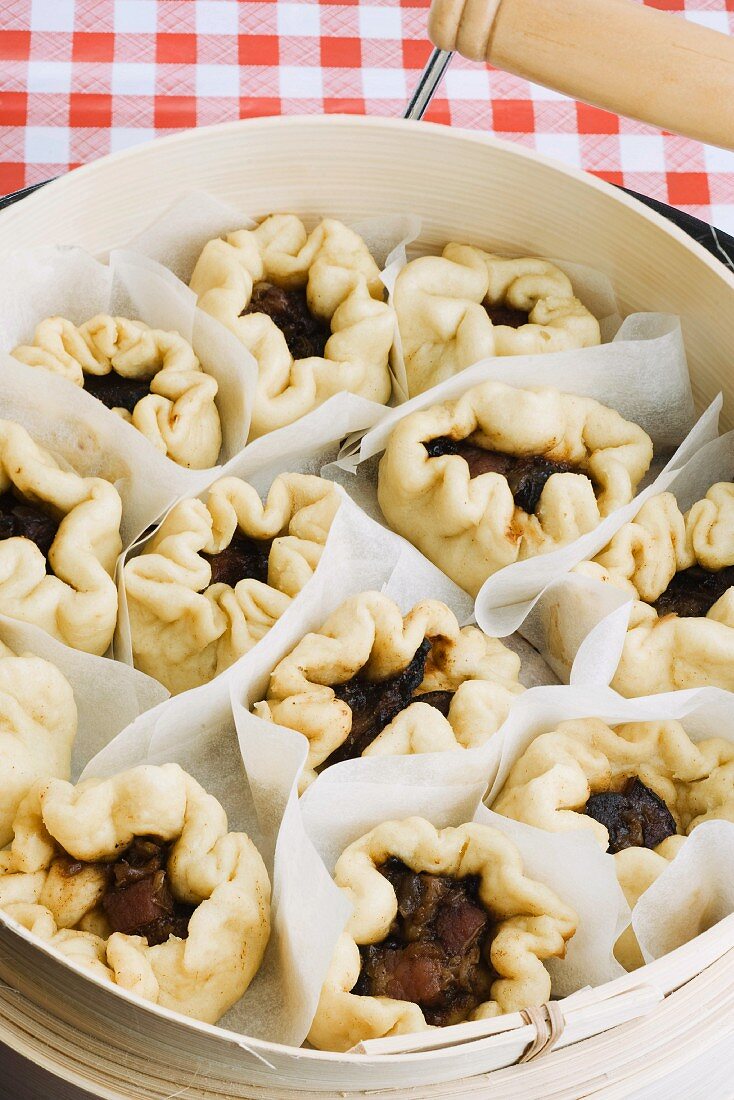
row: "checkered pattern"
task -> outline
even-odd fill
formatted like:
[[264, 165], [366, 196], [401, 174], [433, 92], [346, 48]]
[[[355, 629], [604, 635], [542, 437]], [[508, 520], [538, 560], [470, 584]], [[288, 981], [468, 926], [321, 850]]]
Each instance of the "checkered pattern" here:
[[[427, 0], [51, 0], [0, 0], [0, 194], [61, 173], [80, 163], [178, 129], [256, 115], [337, 112], [398, 116], [430, 50], [425, 36]], [[455, 57], [427, 117], [439, 122], [491, 132], [680, 207], [734, 232], [734, 156], [573, 102], [518, 78]], [[644, 0], [651, 4], [724, 32], [734, 33], [734, 0]]]

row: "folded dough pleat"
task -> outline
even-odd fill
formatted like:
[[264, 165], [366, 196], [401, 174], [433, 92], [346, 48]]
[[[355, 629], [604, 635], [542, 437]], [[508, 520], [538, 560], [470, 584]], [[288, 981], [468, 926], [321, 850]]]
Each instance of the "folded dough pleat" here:
[[205, 469], [216, 465], [222, 442], [220, 418], [215, 399], [218, 389], [216, 380], [204, 372], [192, 348], [180, 334], [151, 328], [140, 321], [100, 314], [77, 327], [63, 317], [49, 317], [37, 326], [32, 344], [16, 347], [11, 354], [27, 365], [58, 373], [80, 387], [84, 386], [85, 375], [104, 376], [113, 372], [123, 379], [150, 379], [150, 392], [138, 400], [132, 411], [117, 406], [114, 411], [133, 424], [157, 449], [182, 467]]
[[[494, 812], [554, 833], [581, 829], [591, 833], [604, 851], [612, 851], [617, 874], [629, 903], [633, 905], [678, 852], [686, 837], [702, 822], [716, 819], [731, 820], [734, 815], [732, 779], [734, 772], [734, 744], [721, 738], [709, 738], [694, 743], [678, 721], [628, 723], [611, 728], [599, 719], [589, 718], [563, 722], [554, 730], [538, 735], [516, 760], [491, 807]], [[639, 781], [647, 790], [643, 808], [622, 805], [610, 812], [619, 815], [615, 827], [622, 839], [612, 846], [610, 824], [593, 815], [589, 807], [592, 796], [625, 791], [629, 781]], [[614, 954], [630, 970], [643, 962], [631, 927], [619, 938]], [[656, 830], [648, 842], [647, 829]]]
[[51, 776], [67, 780], [70, 774], [71, 754], [77, 730], [77, 710], [71, 685], [52, 663], [28, 653], [17, 655], [0, 641], [0, 846], [6, 845], [13, 837], [13, 823], [20, 803], [38, 778]]
[[[123, 571], [135, 665], [177, 692], [208, 682], [254, 646], [281, 616], [315, 572], [340, 500], [336, 486], [316, 476], [286, 473], [275, 478], [264, 504], [252, 486], [234, 476], [220, 479], [211, 486], [206, 502], [187, 498], [176, 504], [139, 556], [128, 561]], [[219, 556], [241, 537], [263, 546], [267, 561], [267, 582], [241, 573], [235, 583], [212, 582], [212, 570]]]
[[[395, 889], [379, 870], [389, 859], [398, 860], [410, 871], [459, 880], [476, 875], [478, 900], [491, 916], [491, 963], [494, 973], [488, 997], [464, 1018], [486, 1018], [544, 1003], [551, 995], [551, 981], [542, 960], [565, 955], [567, 941], [575, 934], [578, 916], [547, 887], [524, 874], [520, 854], [508, 836], [478, 822], [440, 830], [420, 817], [383, 823], [350, 845], [338, 859], [333, 877], [352, 905], [352, 912], [332, 958], [308, 1038], [319, 1049], [345, 1051], [363, 1040], [427, 1030], [429, 1025], [419, 1004], [412, 1000], [353, 992], [363, 965], [359, 947], [380, 944], [391, 932], [399, 910]], [[403, 968], [395, 967], [396, 979], [408, 974], [410, 985], [430, 984], [420, 968], [435, 966], [436, 944], [432, 943], [427, 960], [409, 960], [410, 949], [405, 953]], [[417, 981], [409, 972], [417, 965]]]
[[[457, 400], [432, 406], [407, 415], [394, 426], [379, 466], [377, 499], [390, 526], [406, 538], [459, 585], [475, 596], [488, 576], [513, 562], [551, 551], [570, 542], [596, 527], [610, 512], [630, 502], [652, 459], [652, 444], [644, 430], [592, 399], [547, 389], [520, 389], [490, 380], [470, 389]], [[492, 471], [473, 476], [468, 462], [461, 456], [461, 445], [504, 459], [545, 463], [550, 469], [542, 475], [542, 489], [532, 513], [517, 503], [505, 473]], [[431, 456], [427, 445], [443, 441], [450, 445], [443, 453]]]
[[[379, 270], [362, 239], [339, 221], [327, 217], [309, 233], [295, 215], [278, 214], [269, 216], [253, 230], [240, 230], [206, 243], [189, 282], [200, 307], [233, 331], [258, 362], [258, 382], [251, 423], [251, 439], [295, 421], [337, 393], [347, 391], [379, 403], [387, 403], [391, 392], [388, 358], [394, 336], [394, 313], [385, 302]], [[310, 314], [331, 326], [323, 354], [294, 359], [278, 325], [264, 312], [247, 312], [255, 285], [268, 282], [286, 290], [305, 289]]]
[[[355, 729], [373, 727], [366, 747], [360, 744], [349, 755], [395, 755], [471, 748], [482, 744], [502, 725], [517, 694], [523, 690], [518, 681], [520, 659], [497, 640], [488, 637], [474, 626], [461, 628], [447, 605], [433, 600], [420, 601], [404, 617], [395, 603], [380, 592], [365, 592], [347, 599], [316, 632], [309, 633], [272, 669], [265, 699], [255, 703], [252, 709], [259, 717], [301, 732], [309, 741], [309, 753], [300, 783], [302, 791], [348, 740]], [[367, 693], [358, 715], [338, 690], [354, 681], [358, 700], [365, 684]], [[385, 700], [374, 697], [381, 683], [385, 685]], [[399, 682], [410, 675], [410, 685]], [[437, 693], [443, 698], [429, 702]]]
[[[440, 257], [426, 255], [408, 263], [397, 277], [393, 296], [411, 398], [481, 360], [492, 356], [525, 355], [566, 351], [600, 344], [599, 323], [575, 296], [570, 279], [551, 262], [535, 258], [506, 258], [466, 245], [448, 243]], [[492, 307], [500, 307], [493, 320]]]
[[[158, 766], [144, 765], [105, 779], [89, 779], [75, 786], [56, 779], [39, 781], [24, 799], [16, 817], [12, 846], [0, 854], [0, 907], [74, 963], [144, 998], [205, 1022], [215, 1023], [243, 994], [260, 966], [270, 932], [270, 884], [261, 856], [246, 834], [227, 832], [227, 817], [219, 803], [175, 763]], [[123, 858], [136, 838], [170, 846], [164, 873], [175, 903], [192, 907], [186, 936], [172, 935], [150, 946], [146, 936], [112, 930], [103, 901], [116, 882], [107, 867]], [[59, 849], [83, 868], [70, 873], [59, 865]], [[136, 902], [147, 917], [150, 903]], [[163, 889], [155, 879], [154, 891]]]
[[717, 483], [683, 515], [672, 493], [663, 493], [648, 500], [634, 519], [618, 531], [608, 545], [591, 561], [578, 564], [575, 571], [601, 582], [613, 585], [635, 598], [622, 654], [611, 686], [627, 697], [710, 685], [734, 691], [734, 585], [722, 592], [702, 615], [659, 612], [653, 606], [677, 577], [694, 567], [714, 575], [734, 566], [734, 483]]
[[40, 549], [27, 537], [13, 537], [0, 541], [0, 613], [38, 626], [71, 647], [101, 656], [109, 648], [117, 619], [117, 591], [112, 577], [121, 548], [120, 527], [122, 504], [115, 486], [100, 478], [79, 476], [73, 470], [62, 468], [50, 454], [38, 446], [21, 426], [5, 419], [0, 422], [0, 491], [14, 490], [21, 499], [44, 507], [60, 523], [47, 556], [52, 573], [47, 572], [47, 561]]

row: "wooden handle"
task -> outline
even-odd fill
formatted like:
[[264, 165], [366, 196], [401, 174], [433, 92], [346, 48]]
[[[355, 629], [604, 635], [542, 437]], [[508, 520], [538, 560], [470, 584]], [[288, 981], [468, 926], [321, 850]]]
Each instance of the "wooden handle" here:
[[722, 147], [734, 150], [734, 39], [678, 17], [626, 0], [433, 0], [429, 20], [429, 34], [435, 45], [444, 50], [455, 50], [471, 59], [490, 62], [497, 67], [607, 110]]

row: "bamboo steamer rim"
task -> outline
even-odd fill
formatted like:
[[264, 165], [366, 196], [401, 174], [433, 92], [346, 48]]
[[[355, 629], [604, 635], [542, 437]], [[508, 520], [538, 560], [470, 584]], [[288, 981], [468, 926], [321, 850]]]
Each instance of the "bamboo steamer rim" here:
[[[245, 130], [324, 128], [328, 131], [350, 129], [411, 131], [421, 135], [432, 132], [448, 138], [494, 150], [554, 171], [605, 195], [661, 229], [691, 252], [734, 290], [734, 270], [730, 271], [704, 247], [676, 225], [620, 188], [593, 174], [544, 154], [490, 134], [430, 121], [336, 113], [327, 115], [281, 115], [232, 120], [192, 130], [185, 130], [117, 151], [82, 165], [50, 181], [15, 204], [0, 210], [0, 253], [4, 227], [11, 226], [21, 211], [25, 214], [70, 190], [77, 191], [79, 185], [98, 175], [100, 170], [146, 159], [191, 143], [193, 134], [200, 139], [231, 136], [237, 137]], [[143, 228], [153, 216], [141, 216], [138, 228]]]
[[[698, 1027], [696, 1057], [706, 1056], [716, 1045], [731, 1043], [734, 1032], [734, 950], [728, 953], [668, 996], [656, 1013], [594, 1036], [555, 1053], [543, 1064], [516, 1065], [469, 1078], [420, 1087], [358, 1090], [339, 1088], [302, 1091], [296, 1086], [259, 1084], [225, 1078], [205, 1065], [199, 1074], [175, 1068], [171, 1079], [171, 1063], [160, 1057], [140, 1059], [142, 1070], [129, 1079], [136, 1092], [124, 1091], [117, 1087], [132, 1059], [125, 1047], [86, 1038], [84, 1044], [75, 1044], [72, 1029], [32, 1006], [26, 1009], [0, 989], [0, 1042], [67, 1083], [107, 1100], [169, 1100], [180, 1094], [195, 1100], [297, 1100], [307, 1094], [325, 1100], [367, 1095], [397, 1100], [453, 1100], [470, 1095], [507, 1098], [504, 1088], [522, 1077], [523, 1092], [511, 1092], [512, 1100], [539, 1100], [540, 1096], [552, 1095], [555, 1100], [577, 1100], [579, 1096], [628, 1097], [625, 1082], [634, 1081], [637, 1086], [665, 1079], [670, 1070], [684, 1070], [692, 1055], [684, 1049], [694, 1018]], [[645, 1067], [639, 1071], [635, 1049], [645, 1054]], [[612, 1064], [622, 1042], [627, 1058]], [[711, 1097], [709, 1080], [706, 1092], [691, 1095]], [[730, 1074], [730, 1064], [724, 1059], [725, 1074]], [[602, 1077], [604, 1089], [596, 1089]]]
[[[584, 187], [587, 193], [597, 192], [675, 241], [725, 287], [733, 303], [734, 276], [700, 245], [662, 217], [604, 181], [557, 163], [551, 159], [487, 135], [466, 131], [451, 131], [441, 125], [354, 116], [266, 118], [225, 123], [192, 133], [175, 134], [147, 145], [122, 151], [79, 169], [29, 196], [19, 205], [0, 212], [0, 247], [13, 247], [11, 240], [16, 229], [20, 231], [21, 245], [29, 243], [23, 237], [31, 223], [86, 192], [93, 196], [96, 180], [103, 189], [106, 175], [139, 163], [144, 174], [171, 155], [191, 149], [204, 149], [219, 142], [240, 141], [249, 134], [314, 133], [325, 147], [331, 143], [331, 134], [353, 135], [357, 143], [363, 135], [395, 135], [424, 139], [432, 134], [438, 143], [476, 147], [522, 164], [530, 173], [541, 167]], [[315, 1064], [352, 1059], [355, 1064], [364, 1064], [364, 1056], [305, 1050], [253, 1040], [251, 1046], [264, 1053], [286, 1053]], [[241, 1040], [219, 1028], [186, 1020], [182, 1026], [196, 1033], [226, 1036], [233, 1045]], [[112, 990], [104, 986], [105, 996], [127, 998], [139, 1013], [161, 1013], [157, 1006], [144, 1007], [123, 990]], [[385, 1063], [394, 1065], [397, 1058], [424, 1062], [425, 1054], [383, 1056]], [[730, 966], [723, 959], [708, 966], [707, 974], [723, 973]], [[138, 212], [138, 229], [151, 220], [156, 211]], [[490, 1079], [515, 1071], [527, 1074], [529, 1069], [511, 1067], [507, 1070], [493, 1071]], [[393, 1096], [428, 1096], [424, 1091], [391, 1092]], [[550, 1059], [564, 1058], [566, 1050], [551, 1054]], [[733, 925], [729, 937], [729, 948], [734, 948], [734, 929]], [[593, 1041], [588, 1038], [576, 1046], [581, 1047]], [[28, 937], [36, 952], [40, 946]], [[645, 970], [637, 972], [641, 981], [645, 976]], [[178, 191], [192, 189], [184, 184]], [[109, 1097], [123, 1094], [109, 1091]]]
[[[22, 199], [22, 207], [25, 212], [33, 205], [68, 189], [77, 190], [80, 181], [99, 175], [100, 169], [159, 156], [176, 147], [191, 145], [193, 136], [201, 142], [220, 136], [236, 136], [245, 131], [316, 128], [331, 131], [337, 129], [394, 130], [400, 132], [411, 131], [420, 135], [432, 132], [448, 139], [495, 149], [520, 159], [544, 166], [604, 193], [649, 219], [707, 261], [719, 274], [721, 265], [702, 246], [674, 224], [621, 189], [598, 176], [535, 150], [488, 133], [431, 121], [339, 113], [325, 115], [284, 115], [243, 118], [180, 131], [116, 151], [81, 165], [55, 178]], [[10, 220], [21, 208], [17, 203], [0, 211], [0, 225]], [[141, 214], [141, 228], [145, 223], [145, 216]], [[730, 282], [734, 290], [734, 274]]]
[[[177, 133], [113, 153], [73, 170], [23, 198], [21, 202], [0, 211], [0, 251], [42, 242], [35, 224], [53, 204], [61, 204], [73, 211], [75, 195], [95, 205], [99, 205], [99, 181], [108, 176], [107, 184], [113, 188], [116, 175], [152, 163], [149, 185], [141, 197], [155, 204], [142, 215], [143, 206], [137, 208], [135, 225], [126, 225], [113, 240], [87, 242], [69, 236], [69, 225], [74, 218], [55, 220], [47, 217], [44, 224], [57, 243], [78, 244], [95, 253], [119, 246], [169, 205], [174, 194], [208, 187], [196, 165], [184, 176], [167, 180], [169, 198], [156, 204], [154, 197], [162, 182], [156, 176], [158, 161], [174, 163], [182, 159], [179, 154], [193, 145], [198, 149], [214, 148], [220, 158], [222, 144], [239, 144], [250, 135], [271, 132], [277, 140], [291, 131], [313, 133], [311, 144], [331, 155], [329, 133], [347, 145], [352, 142], [351, 154], [358, 160], [363, 143], [383, 136], [401, 151], [403, 144], [396, 135], [405, 135], [407, 145], [417, 140], [476, 149], [478, 157], [483, 150], [489, 157], [509, 158], [526, 164], [530, 173], [538, 167], [583, 188], [585, 192], [611, 202], [674, 241], [706, 268], [715, 281], [734, 291], [734, 273], [675, 224], [607, 181], [532, 150], [490, 135], [430, 122], [343, 114], [319, 116], [281, 116], [241, 119]], [[697, 390], [696, 374], [692, 371], [694, 392], [700, 410], [711, 398], [713, 388], [710, 384], [703, 398]], [[734, 425], [734, 389], [722, 421], [725, 429]], [[119, 223], [125, 197], [118, 206], [110, 204], [110, 216]], [[716, 372], [716, 386], [724, 389], [728, 366]], [[251, 214], [263, 216], [277, 207], [265, 202]], [[734, 346], [734, 324], [725, 342]], [[6, 243], [20, 230], [21, 242]], [[197, 152], [203, 163], [208, 163], [205, 154]], [[562, 257], [558, 247], [552, 254]], [[295, 201], [287, 209], [299, 207]]]
[[[131, 991], [110, 983], [95, 972], [85, 971], [74, 966], [68, 957], [58, 954], [51, 945], [33, 935], [31, 931], [13, 921], [0, 909], [0, 930], [25, 942], [35, 956], [44, 955], [53, 967], [68, 973], [69, 977], [95, 987], [109, 1004], [121, 999], [137, 1013], [153, 1016], [204, 1037], [210, 1037], [253, 1052], [255, 1056], [273, 1054], [296, 1055], [298, 1059], [318, 1063], [344, 1062], [348, 1064], [363, 1065], [368, 1061], [377, 1065], [394, 1065], [397, 1060], [406, 1063], [439, 1062], [453, 1051], [451, 1047], [437, 1048], [429, 1052], [411, 1052], [399, 1054], [362, 1054], [340, 1053], [312, 1048], [296, 1047], [268, 1040], [252, 1038], [216, 1024], [209, 1024], [168, 1009], [156, 1003], [143, 1001]], [[650, 964], [596, 988], [631, 989], [650, 980], [654, 983], [660, 971], [660, 982], [664, 984], [662, 973], [677, 957], [683, 963], [693, 955], [699, 945], [704, 946], [702, 971], [711, 971], [724, 957], [730, 957], [734, 967], [734, 913], [710, 927], [697, 937]], [[0, 956], [0, 989], [8, 971], [6, 960]], [[690, 978], [680, 983], [683, 988], [696, 978]], [[482, 1040], [464, 1044], [465, 1050]], [[574, 1045], [583, 1045], [588, 1039]]]

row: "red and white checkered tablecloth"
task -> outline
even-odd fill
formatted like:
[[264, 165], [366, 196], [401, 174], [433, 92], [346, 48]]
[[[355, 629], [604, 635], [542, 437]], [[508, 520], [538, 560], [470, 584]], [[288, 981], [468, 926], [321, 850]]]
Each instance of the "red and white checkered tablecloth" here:
[[[263, 114], [345, 112], [398, 117], [431, 48], [426, 39], [427, 0], [0, 0], [0, 194], [51, 177], [102, 155], [178, 129]], [[513, 76], [455, 57], [427, 117], [439, 122], [491, 132], [649, 195], [670, 202], [734, 232], [734, 155], [584, 106]], [[721, 31], [734, 33], [734, 0], [644, 0], [655, 6]]]

